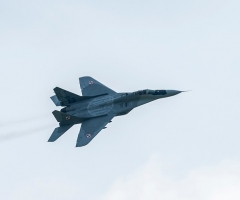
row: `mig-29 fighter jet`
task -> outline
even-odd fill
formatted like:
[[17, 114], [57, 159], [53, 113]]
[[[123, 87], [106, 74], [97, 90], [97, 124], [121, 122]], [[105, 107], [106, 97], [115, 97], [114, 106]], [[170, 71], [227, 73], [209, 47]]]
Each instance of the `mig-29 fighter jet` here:
[[60, 106], [65, 107], [58, 111], [56, 110], [52, 112], [54, 116], [59, 123], [59, 127], [55, 128], [48, 142], [54, 142], [69, 129], [76, 124], [82, 124], [80, 130], [76, 144], [76, 147], [86, 146], [102, 129], [106, 128], [106, 126], [114, 117], [127, 114], [134, 108], [155, 100], [172, 96], [179, 94], [182, 91], [170, 90], [152, 90], [146, 89], [128, 93], [118, 93], [102, 84], [91, 77], [86, 76], [79, 78], [79, 81], [83, 97], [65, 90], [58, 87], [54, 88], [55, 95], [51, 97], [56, 106]]

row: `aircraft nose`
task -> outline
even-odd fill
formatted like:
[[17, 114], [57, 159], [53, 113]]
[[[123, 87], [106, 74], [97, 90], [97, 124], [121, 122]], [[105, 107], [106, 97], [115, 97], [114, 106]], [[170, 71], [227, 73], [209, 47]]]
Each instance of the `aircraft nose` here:
[[168, 96], [173, 96], [178, 94], [182, 92], [183, 91], [171, 90], [166, 90]]

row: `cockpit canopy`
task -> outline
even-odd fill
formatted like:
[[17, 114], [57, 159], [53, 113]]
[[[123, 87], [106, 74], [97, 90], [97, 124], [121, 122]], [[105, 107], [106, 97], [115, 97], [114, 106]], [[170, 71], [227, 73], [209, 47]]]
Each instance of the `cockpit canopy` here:
[[145, 90], [140, 90], [136, 92], [133, 93], [136, 95], [166, 95], [167, 94], [166, 90], [151, 90], [147, 89]]

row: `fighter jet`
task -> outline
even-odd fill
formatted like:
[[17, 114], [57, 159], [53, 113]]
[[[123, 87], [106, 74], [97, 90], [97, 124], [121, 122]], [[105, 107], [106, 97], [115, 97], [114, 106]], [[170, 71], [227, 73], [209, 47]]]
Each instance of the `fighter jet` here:
[[76, 143], [76, 147], [86, 146], [102, 129], [105, 129], [107, 124], [115, 117], [125, 115], [135, 108], [142, 105], [158, 99], [173, 96], [181, 93], [181, 91], [173, 90], [154, 90], [146, 89], [133, 92], [118, 93], [89, 76], [79, 77], [80, 88], [81, 86], [82, 96], [67, 91], [58, 87], [54, 88], [55, 96], [50, 97], [56, 106], [60, 106], [65, 107], [58, 111], [56, 110], [52, 112], [54, 116], [59, 123], [59, 127], [55, 128], [55, 129], [47, 142], [53, 142], [55, 141], [75, 124], [81, 124], [81, 126]]

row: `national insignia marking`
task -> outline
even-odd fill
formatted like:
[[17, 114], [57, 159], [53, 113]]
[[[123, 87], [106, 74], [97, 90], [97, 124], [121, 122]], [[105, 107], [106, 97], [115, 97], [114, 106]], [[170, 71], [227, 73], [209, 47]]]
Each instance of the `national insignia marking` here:
[[66, 116], [66, 120], [69, 120], [70, 118], [70, 116]]

